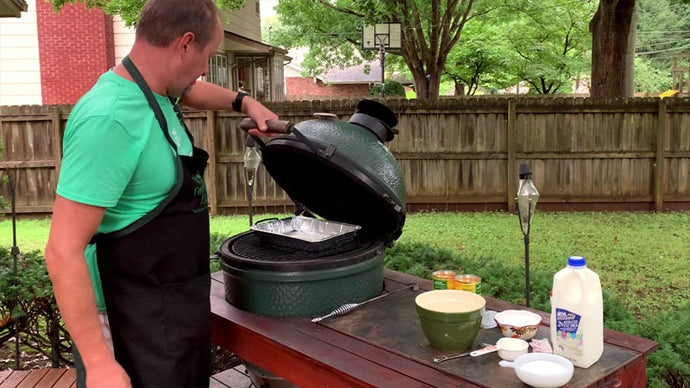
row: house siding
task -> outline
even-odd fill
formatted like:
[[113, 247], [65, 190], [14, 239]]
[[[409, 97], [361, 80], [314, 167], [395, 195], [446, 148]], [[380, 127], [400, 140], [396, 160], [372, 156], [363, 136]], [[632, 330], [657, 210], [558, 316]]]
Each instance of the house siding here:
[[115, 63], [120, 63], [123, 58], [128, 55], [135, 41], [135, 28], [126, 26], [124, 21], [118, 16], [114, 16], [113, 19], [114, 53], [115, 59]]
[[37, 17], [36, 8], [36, 0], [27, 0], [28, 11], [22, 13], [21, 18], [0, 18], [0, 105], [37, 105], [42, 104], [40, 78], [39, 49], [36, 24]]
[[231, 13], [226, 11], [223, 14], [222, 20], [224, 24], [224, 29], [231, 32], [255, 41], [261, 41], [261, 27], [260, 12], [257, 11], [259, 0], [246, 0], [242, 9]]
[[89, 90], [103, 72], [114, 66], [114, 48], [112, 18], [98, 9], [88, 9], [81, 3], [65, 5], [58, 14], [54, 12], [50, 3], [38, 0], [37, 7], [39, 52], [40, 52], [41, 86], [44, 104], [71, 104], [77, 101], [85, 92]]

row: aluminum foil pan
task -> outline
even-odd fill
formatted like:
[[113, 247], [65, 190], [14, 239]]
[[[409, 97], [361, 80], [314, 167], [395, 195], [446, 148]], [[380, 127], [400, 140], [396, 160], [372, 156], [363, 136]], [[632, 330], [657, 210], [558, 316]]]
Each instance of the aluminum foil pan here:
[[256, 232], [262, 240], [271, 244], [309, 251], [319, 251], [329, 249], [354, 240], [361, 226], [330, 221], [325, 221], [303, 216], [296, 216], [282, 219], [272, 219], [261, 221], [249, 228]]

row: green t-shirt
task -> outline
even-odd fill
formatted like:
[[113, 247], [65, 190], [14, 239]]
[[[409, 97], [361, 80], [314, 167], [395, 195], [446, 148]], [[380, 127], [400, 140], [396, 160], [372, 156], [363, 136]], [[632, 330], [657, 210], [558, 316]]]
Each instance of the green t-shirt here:
[[[106, 233], [122, 229], [142, 217], [158, 205], [172, 189], [176, 175], [174, 150], [167, 141], [157, 121], [142, 92], [136, 84], [109, 71], [102, 75], [92, 89], [83, 96], [72, 109], [65, 131], [63, 142], [63, 157], [57, 189], [57, 194], [72, 201], [106, 208], [104, 217], [98, 228], [98, 233]], [[177, 117], [170, 100], [166, 96], [154, 95], [166, 119], [170, 135], [182, 155], [192, 155], [192, 145]], [[99, 309], [105, 309], [96, 262], [96, 246], [89, 245], [85, 252], [94, 285]]]

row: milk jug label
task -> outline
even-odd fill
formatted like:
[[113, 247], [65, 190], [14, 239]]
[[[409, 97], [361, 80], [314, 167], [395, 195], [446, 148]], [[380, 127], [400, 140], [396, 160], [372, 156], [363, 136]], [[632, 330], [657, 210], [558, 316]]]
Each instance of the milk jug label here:
[[558, 336], [564, 338], [569, 337], [575, 339], [579, 328], [581, 317], [580, 315], [574, 313], [564, 309], [556, 308], [556, 327], [558, 334]]

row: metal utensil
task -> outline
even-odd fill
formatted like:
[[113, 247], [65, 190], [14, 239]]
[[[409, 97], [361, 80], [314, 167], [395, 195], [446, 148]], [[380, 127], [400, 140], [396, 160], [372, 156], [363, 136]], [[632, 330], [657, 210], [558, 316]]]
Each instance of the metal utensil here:
[[[444, 356], [438, 358], [434, 358], [433, 361], [436, 364], [438, 364], [449, 360], [463, 357], [471, 354], [474, 351], [468, 351], [470, 352], [466, 352], [454, 355]], [[487, 343], [482, 343], [480, 347], [484, 348], [492, 345]]]
[[324, 319], [335, 316], [340, 316], [345, 315], [349, 313], [358, 307], [363, 305], [393, 294], [401, 291], [407, 289], [412, 288], [413, 292], [419, 289], [418, 283], [414, 283], [406, 286], [402, 288], [389, 292], [359, 303], [350, 303], [341, 305], [330, 313], [326, 315], [319, 317], [314, 318], [310, 321], [315, 322], [319, 322]]

